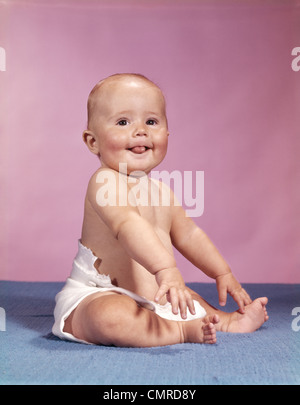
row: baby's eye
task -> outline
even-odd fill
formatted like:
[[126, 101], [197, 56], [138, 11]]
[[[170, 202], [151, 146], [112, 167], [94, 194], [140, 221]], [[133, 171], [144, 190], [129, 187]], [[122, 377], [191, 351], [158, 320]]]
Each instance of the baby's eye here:
[[149, 125], [155, 125], [157, 123], [156, 120], [152, 119], [150, 119], [146, 121], [146, 124]]
[[128, 123], [129, 122], [125, 119], [121, 119], [123, 120], [119, 120], [117, 123], [117, 125], [124, 126], [126, 126]]

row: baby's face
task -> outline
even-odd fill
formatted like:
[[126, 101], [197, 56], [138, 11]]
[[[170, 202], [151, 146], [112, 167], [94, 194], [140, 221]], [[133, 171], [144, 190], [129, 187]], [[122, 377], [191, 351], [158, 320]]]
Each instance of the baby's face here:
[[162, 161], [167, 151], [168, 135], [167, 119], [165, 113], [165, 103], [161, 91], [155, 86], [144, 81], [131, 78], [123, 81], [113, 81], [103, 86], [101, 94], [97, 100], [92, 121], [92, 131], [97, 141], [102, 167], [107, 167], [119, 171], [119, 163], [126, 163], [128, 175], [133, 171], [141, 171], [148, 173]]

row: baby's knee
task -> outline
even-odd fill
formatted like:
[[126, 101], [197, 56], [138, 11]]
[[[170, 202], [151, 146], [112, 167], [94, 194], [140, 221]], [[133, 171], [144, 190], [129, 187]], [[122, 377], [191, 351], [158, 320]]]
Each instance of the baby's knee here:
[[90, 341], [93, 340], [93, 343], [103, 344], [107, 345], [114, 344], [118, 341], [132, 318], [133, 315], [138, 309], [136, 302], [129, 297], [118, 294], [113, 294], [90, 301], [85, 310], [85, 315], [86, 319], [89, 319]]
[[112, 295], [107, 295], [93, 300], [89, 302], [86, 308], [86, 315], [95, 321], [99, 321], [102, 324], [110, 323], [114, 323], [114, 320], [119, 317], [124, 310], [124, 308], [128, 306], [127, 298], [119, 294], [110, 294]]

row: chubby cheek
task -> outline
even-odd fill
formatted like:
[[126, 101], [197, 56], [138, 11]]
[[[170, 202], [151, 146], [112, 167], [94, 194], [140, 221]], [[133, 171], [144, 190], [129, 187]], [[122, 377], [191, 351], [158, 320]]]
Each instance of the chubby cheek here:
[[101, 160], [103, 166], [111, 167], [112, 168], [116, 170], [118, 170], [118, 162], [122, 159], [125, 146], [120, 139], [116, 140], [113, 136], [109, 138], [107, 138], [101, 142], [100, 153], [100, 162]]
[[102, 158], [111, 160], [112, 159], [118, 161], [120, 158], [120, 154], [124, 153], [124, 149], [126, 148], [126, 139], [125, 142], [122, 138], [122, 136], [117, 136], [113, 135], [105, 138], [102, 143], [100, 150], [100, 157], [102, 154]]
[[168, 137], [166, 136], [162, 136], [164, 137], [159, 137], [157, 141], [155, 143], [155, 149], [157, 153], [158, 153], [162, 160], [164, 158], [167, 152], [168, 144]]
[[117, 136], [113, 135], [111, 136], [106, 138], [104, 142], [103, 143], [104, 148], [108, 151], [110, 150], [116, 152], [114, 151], [123, 150], [125, 147], [125, 143], [122, 138], [122, 136]]

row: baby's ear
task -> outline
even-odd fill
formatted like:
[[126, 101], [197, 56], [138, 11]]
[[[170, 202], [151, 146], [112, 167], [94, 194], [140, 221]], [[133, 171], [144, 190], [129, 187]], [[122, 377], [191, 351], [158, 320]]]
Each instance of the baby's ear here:
[[95, 154], [99, 155], [99, 151], [98, 146], [95, 135], [94, 135], [92, 131], [88, 130], [85, 130], [83, 133], [82, 138], [83, 136], [83, 140], [87, 146], [90, 151]]

